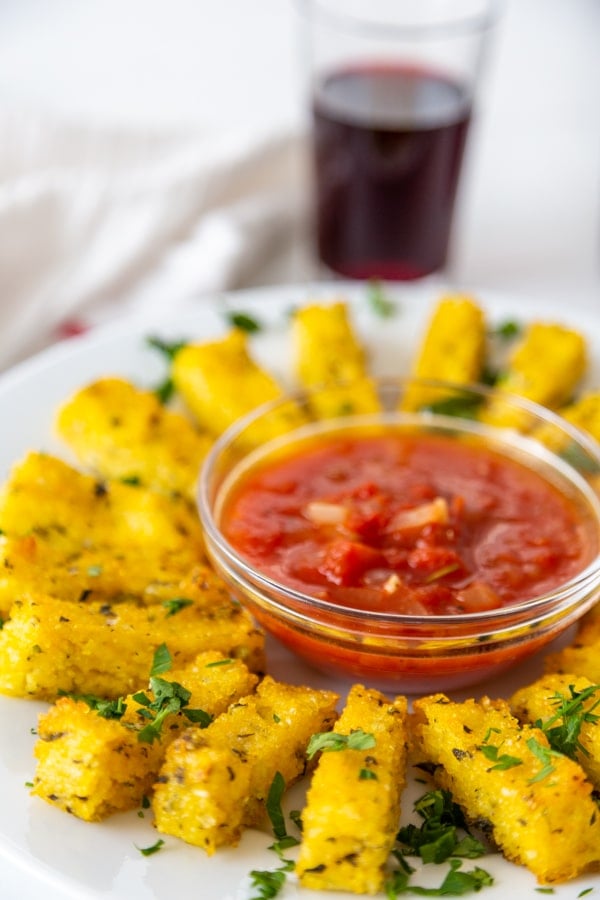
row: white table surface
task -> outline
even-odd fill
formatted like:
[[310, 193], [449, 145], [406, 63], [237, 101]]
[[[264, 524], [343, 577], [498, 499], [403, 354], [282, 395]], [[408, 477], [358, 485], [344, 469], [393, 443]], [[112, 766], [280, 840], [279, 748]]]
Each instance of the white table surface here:
[[[508, 0], [488, 63], [485, 102], [471, 141], [456, 223], [451, 279], [460, 286], [512, 292], [542, 309], [545, 301], [584, 306], [600, 315], [600, 3], [596, 0]], [[0, 107], [39, 108], [85, 122], [225, 130], [236, 124], [263, 130], [303, 127], [305, 119], [297, 44], [298, 12], [291, 0], [68, 0], [4, 0], [0, 5]], [[1, 900], [42, 897], [51, 900], [62, 895], [23, 883], [17, 871], [0, 871]], [[303, 275], [296, 264], [281, 264], [280, 280], [296, 280]]]

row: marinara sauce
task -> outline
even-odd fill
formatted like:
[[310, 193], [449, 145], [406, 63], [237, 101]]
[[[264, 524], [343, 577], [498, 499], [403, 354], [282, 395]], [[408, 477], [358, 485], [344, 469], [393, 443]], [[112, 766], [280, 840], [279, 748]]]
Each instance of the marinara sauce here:
[[493, 450], [479, 439], [388, 430], [327, 436], [291, 446], [258, 462], [236, 480], [227, 496], [221, 518], [222, 531], [232, 546], [260, 572], [294, 589], [345, 607], [414, 615], [448, 615], [484, 611], [519, 603], [551, 590], [581, 571], [590, 559], [585, 525], [574, 502], [536, 471]]

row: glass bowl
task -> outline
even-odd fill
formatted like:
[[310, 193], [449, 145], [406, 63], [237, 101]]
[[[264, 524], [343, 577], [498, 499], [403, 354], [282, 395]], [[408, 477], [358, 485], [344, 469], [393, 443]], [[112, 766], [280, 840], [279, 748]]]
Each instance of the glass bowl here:
[[[198, 485], [198, 504], [209, 558], [232, 592], [266, 630], [289, 649], [321, 671], [397, 692], [419, 693], [463, 687], [496, 676], [542, 648], [588, 611], [600, 596], [600, 446], [592, 439], [543, 407], [492, 388], [454, 385], [442, 382], [388, 378], [374, 382], [372, 398], [364, 403], [364, 383], [353, 393], [349, 386], [296, 391], [260, 408], [229, 428], [214, 445], [203, 466]], [[438, 614], [413, 614], [324, 599], [319, 590], [298, 588], [273, 577], [236, 549], [223, 534], [223, 515], [233, 491], [258, 466], [306, 446], [316, 446], [334, 437], [389, 433], [440, 437], [447, 441], [486, 446], [495, 454], [533, 470], [554, 486], [574, 506], [586, 549], [580, 570], [550, 591], [492, 609]], [[348, 403], [348, 396], [360, 398], [356, 404]], [[343, 398], [335, 415], [337, 397]]]

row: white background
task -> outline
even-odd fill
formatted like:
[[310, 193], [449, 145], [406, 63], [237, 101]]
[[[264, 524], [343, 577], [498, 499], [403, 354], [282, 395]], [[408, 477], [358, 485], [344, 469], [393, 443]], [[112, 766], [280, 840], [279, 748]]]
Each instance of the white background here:
[[[451, 276], [459, 285], [508, 290], [541, 302], [547, 299], [600, 309], [600, 3], [596, 0], [507, 0], [488, 62], [486, 99], [472, 137], [456, 226]], [[300, 0], [41, 0], [4, 0], [0, 5], [0, 104], [17, 109], [31, 107], [54, 111], [79, 122], [149, 128], [203, 129], [212, 135], [239, 127], [268, 132], [303, 127], [305, 115], [298, 37]], [[296, 280], [304, 274], [295, 264], [276, 273], [283, 280]]]

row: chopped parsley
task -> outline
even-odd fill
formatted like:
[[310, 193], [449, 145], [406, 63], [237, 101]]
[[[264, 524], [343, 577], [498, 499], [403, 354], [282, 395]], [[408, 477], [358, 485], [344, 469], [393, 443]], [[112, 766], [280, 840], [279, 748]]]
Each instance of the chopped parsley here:
[[194, 600], [181, 597], [177, 597], [162, 601], [162, 605], [166, 610], [166, 618], [175, 615], [183, 609], [193, 604]]
[[569, 685], [570, 697], [557, 692], [550, 698], [556, 706], [556, 712], [549, 718], [544, 721], [539, 720], [534, 724], [544, 732], [553, 750], [574, 759], [578, 752], [589, 755], [588, 751], [580, 744], [580, 736], [581, 728], [584, 723], [596, 724], [600, 719], [600, 715], [594, 712], [600, 705], [600, 697], [586, 710], [585, 705], [600, 689], [600, 684], [593, 684], [578, 692], [573, 685]]
[[467, 419], [475, 419], [480, 406], [483, 402], [483, 397], [464, 393], [434, 401], [423, 406], [422, 410], [434, 413], [440, 415], [459, 417]]
[[147, 724], [139, 730], [137, 737], [140, 742], [152, 743], [160, 738], [163, 722], [170, 714], [181, 713], [190, 721], [203, 727], [208, 727], [213, 717], [203, 710], [187, 708], [192, 693], [176, 681], [169, 681], [153, 675], [150, 679], [150, 689], [153, 695], [153, 700], [145, 692], [141, 691], [134, 694], [133, 698], [140, 706], [138, 713], [141, 717], [147, 720]]
[[156, 853], [163, 847], [165, 843], [163, 839], [158, 839], [153, 845], [143, 848], [139, 847], [135, 845], [141, 854], [145, 856], [150, 856]]
[[523, 760], [517, 757], [506, 754], [499, 754], [500, 747], [490, 744], [481, 744], [478, 748], [486, 758], [494, 763], [488, 771], [499, 770], [506, 770], [523, 764]]
[[507, 320], [490, 329], [490, 334], [492, 337], [496, 337], [504, 341], [510, 341], [521, 334], [522, 330], [522, 326], [513, 320]]
[[461, 809], [453, 800], [449, 791], [440, 789], [427, 792], [415, 802], [414, 809], [423, 820], [420, 828], [412, 824], [400, 828], [397, 837], [401, 854], [419, 856], [426, 863], [441, 863], [451, 857], [477, 858], [487, 853], [487, 848], [469, 833]]
[[286, 861], [282, 866], [274, 870], [252, 870], [250, 873], [251, 887], [257, 889], [258, 893], [253, 893], [250, 900], [270, 900], [279, 894], [285, 883], [287, 872], [291, 871], [294, 865], [292, 861]]
[[548, 777], [556, 769], [552, 762], [552, 757], [561, 757], [563, 754], [541, 744], [534, 736], [527, 740], [527, 746], [542, 764], [541, 770], [529, 780], [530, 784], [536, 783]]
[[156, 336], [149, 336], [147, 339], [147, 344], [152, 348], [157, 350], [164, 355], [169, 362], [170, 362], [174, 359], [178, 352], [186, 346], [188, 342], [183, 340], [179, 340], [170, 342], [164, 340]]
[[241, 311], [230, 311], [226, 313], [227, 322], [233, 326], [248, 333], [255, 333], [262, 330], [262, 325], [257, 319], [250, 315]]
[[[273, 870], [252, 870], [250, 874], [251, 886], [259, 892], [252, 894], [251, 900], [263, 900], [276, 897], [285, 885], [287, 873], [294, 870], [294, 862], [282, 856], [285, 850], [298, 844], [298, 839], [288, 833], [284, 815], [281, 804], [281, 800], [286, 787], [285, 780], [281, 773], [277, 771], [272, 781], [266, 800], [266, 810], [270, 820], [276, 840], [269, 848], [276, 852], [282, 863], [279, 867]], [[299, 813], [290, 813], [290, 818], [300, 828]]]
[[162, 674], [167, 671], [169, 671], [172, 665], [172, 657], [165, 643], [163, 643], [154, 651], [153, 660], [150, 672], [151, 676]]
[[133, 699], [140, 705], [139, 716], [146, 720], [146, 724], [138, 731], [138, 741], [151, 743], [160, 738], [163, 722], [170, 714], [181, 713], [190, 721], [203, 728], [209, 725], [213, 718], [207, 711], [187, 707], [192, 693], [176, 681], [168, 681], [158, 676], [169, 670], [172, 664], [172, 659], [167, 647], [164, 643], [155, 650], [150, 676], [150, 689], [153, 695], [152, 700], [145, 691], [140, 691], [133, 695]]
[[[185, 347], [188, 342], [183, 340], [168, 342], [156, 336], [151, 336], [146, 339], [149, 346], [159, 351], [166, 359], [170, 365], [179, 351]], [[161, 404], [165, 405], [172, 397], [175, 391], [174, 383], [170, 373], [152, 390]]]
[[461, 871], [462, 861], [458, 859], [451, 859], [450, 868], [439, 888], [429, 888], [409, 884], [410, 873], [400, 869], [394, 871], [385, 886], [386, 895], [389, 900], [395, 900], [399, 895], [408, 893], [421, 896], [461, 896], [473, 892], [479, 892], [482, 888], [493, 885], [493, 878], [488, 872], [478, 867], [468, 871]]
[[307, 756], [310, 760], [318, 751], [340, 751], [348, 749], [357, 750], [371, 749], [377, 744], [374, 735], [365, 732], [360, 729], [356, 729], [347, 734], [342, 734], [334, 732], [327, 732], [317, 733], [312, 736], [307, 747]]
[[396, 314], [396, 307], [394, 303], [385, 292], [380, 282], [375, 279], [369, 283], [367, 296], [369, 304], [374, 313], [382, 318], [389, 318]]

